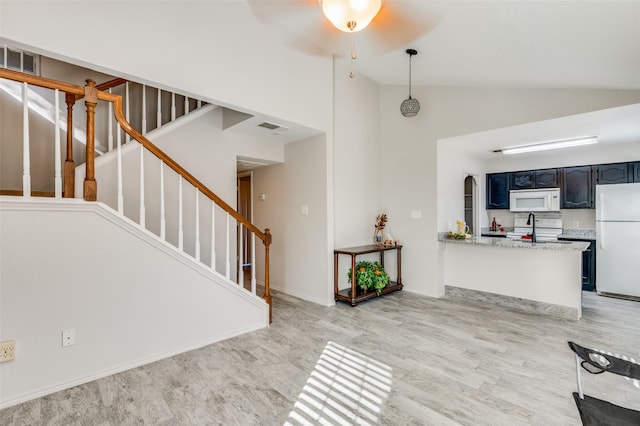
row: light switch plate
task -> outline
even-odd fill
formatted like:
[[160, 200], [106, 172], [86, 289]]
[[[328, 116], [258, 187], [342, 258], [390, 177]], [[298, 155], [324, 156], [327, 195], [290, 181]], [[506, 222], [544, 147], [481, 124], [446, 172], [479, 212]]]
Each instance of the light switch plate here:
[[420, 210], [411, 210], [410, 218], [413, 219], [421, 219], [422, 217], [422, 211]]

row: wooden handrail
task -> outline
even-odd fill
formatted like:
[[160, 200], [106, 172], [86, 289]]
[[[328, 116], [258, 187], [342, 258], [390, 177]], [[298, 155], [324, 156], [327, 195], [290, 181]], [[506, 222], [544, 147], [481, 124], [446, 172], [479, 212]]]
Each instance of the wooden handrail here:
[[78, 86], [54, 80], [36, 76], [7, 69], [0, 68], [0, 78], [3, 78], [20, 82], [24, 82], [36, 86], [51, 89], [57, 89], [66, 93], [84, 96], [85, 90], [83, 86]]
[[98, 99], [114, 103], [113, 109], [116, 119], [124, 131], [141, 144], [158, 158], [195, 187], [224, 210], [261, 239], [265, 247], [265, 286], [263, 298], [269, 307], [269, 323], [272, 323], [272, 297], [270, 293], [270, 278], [269, 261], [270, 247], [272, 240], [272, 236], [268, 227], [264, 232], [261, 231], [219, 197], [154, 144], [143, 135], [131, 126], [125, 117], [122, 107], [123, 102], [121, 96], [105, 92], [98, 91]]
[[264, 294], [262, 297], [269, 307], [269, 323], [273, 322], [273, 305], [271, 295], [269, 277], [269, 248], [271, 245], [271, 232], [268, 227], [262, 232], [244, 217], [187, 171], [153, 143], [129, 124], [122, 110], [122, 96], [106, 92], [98, 92], [98, 99], [109, 102], [113, 102], [113, 113], [121, 128], [130, 136], [138, 142], [169, 167], [210, 199], [261, 239], [264, 245], [265, 255]]
[[[67, 104], [67, 126], [71, 128], [73, 125], [73, 105], [78, 97], [84, 97], [85, 89], [84, 87], [62, 82], [7, 69], [0, 68], [0, 78], [2, 78], [23, 83], [25, 82], [34, 86], [61, 91], [65, 93], [65, 100]], [[75, 176], [75, 164], [73, 160], [73, 132], [67, 132], [66, 157], [64, 165], [64, 177], [63, 181], [64, 187], [63, 193], [65, 198], [73, 198], [75, 190], [74, 186]]]
[[[225, 211], [261, 239], [265, 247], [265, 288], [263, 298], [269, 305], [269, 322], [272, 322], [272, 299], [270, 293], [269, 266], [269, 250], [272, 240], [272, 236], [268, 227], [263, 232], [241, 215], [202, 183], [138, 131], [132, 127], [125, 117], [122, 96], [102, 91], [123, 83], [125, 79], [115, 79], [96, 86], [94, 81], [87, 80], [87, 85], [83, 87], [6, 69], [0, 67], [0, 77], [19, 82], [25, 82], [35, 86], [62, 91], [66, 94], [66, 103], [70, 114], [74, 101], [86, 97], [85, 103], [87, 107], [87, 156], [84, 195], [85, 200], [95, 201], [97, 193], [97, 187], [94, 176], [94, 154], [92, 146], [94, 134], [93, 113], [98, 100], [103, 100], [114, 104], [113, 112], [121, 128], [164, 163]], [[71, 176], [74, 166], [72, 158], [72, 150], [70, 140], [67, 144], [68, 157], [65, 166], [65, 197], [73, 196], [73, 186], [67, 187], [67, 168]]]
[[[98, 90], [98, 85], [93, 88], [97, 91], [97, 99], [114, 103], [114, 115], [123, 130], [153, 153], [157, 157], [194, 186], [228, 213], [258, 236], [265, 244], [268, 239], [266, 233], [261, 231], [193, 176], [159, 148], [129, 124], [122, 110], [123, 102], [121, 96]], [[0, 77], [19, 82], [25, 82], [35, 86], [52, 89], [57, 89], [66, 93], [77, 95], [79, 99], [85, 97], [85, 87], [70, 84], [2, 68], [0, 68]], [[118, 81], [126, 81], [122, 79], [114, 79], [101, 85], [114, 84]]]
[[122, 108], [123, 104], [121, 96], [104, 92], [98, 92], [98, 99], [114, 103], [114, 114], [118, 122], [123, 130], [172, 169], [218, 205], [226, 212], [249, 229], [261, 239], [265, 244], [268, 239], [266, 233], [261, 231], [214, 193], [196, 178], [187, 171], [174, 160], [129, 124], [126, 119]]
[[109, 81], [96, 85], [96, 89], [100, 91], [105, 91], [111, 88], [116, 87], [123, 84], [127, 82], [127, 80], [122, 78], [116, 78]]
[[[84, 87], [36, 76], [3, 68], [0, 68], [0, 77], [21, 82], [27, 82], [28, 84], [51, 89], [55, 89], [76, 95], [76, 101], [84, 97]], [[98, 91], [104, 91], [110, 88], [116, 87], [127, 82], [127, 80], [122, 78], [116, 78], [95, 86]]]
[[[114, 79], [113, 79], [95, 86], [96, 90], [101, 91], [105, 91], [111, 88], [116, 87], [127, 82], [127, 80], [122, 78], [116, 78]], [[81, 99], [85, 96], [83, 95], [77, 95], [75, 99], [76, 101]]]

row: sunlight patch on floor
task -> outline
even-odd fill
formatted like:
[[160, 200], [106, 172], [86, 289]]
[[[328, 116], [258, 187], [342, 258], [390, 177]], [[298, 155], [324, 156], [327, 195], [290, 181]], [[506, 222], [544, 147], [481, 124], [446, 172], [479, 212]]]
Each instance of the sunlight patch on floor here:
[[284, 426], [303, 425], [372, 425], [377, 423], [381, 409], [391, 390], [392, 380], [392, 367], [329, 340], [324, 349], [286, 421]]

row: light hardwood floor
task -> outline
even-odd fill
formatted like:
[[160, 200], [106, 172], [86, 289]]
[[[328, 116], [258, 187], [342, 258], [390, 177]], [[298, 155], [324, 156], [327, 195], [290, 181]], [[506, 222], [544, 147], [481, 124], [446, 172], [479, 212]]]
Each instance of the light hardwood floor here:
[[[0, 411], [1, 425], [122, 425], [127, 424], [210, 425], [355, 424], [406, 425], [580, 425], [578, 414], [570, 393], [576, 390], [574, 357], [566, 342], [571, 339], [581, 345], [629, 355], [640, 361], [640, 303], [600, 297], [585, 293], [584, 316], [580, 321], [565, 320], [449, 297], [434, 299], [402, 291], [352, 307], [342, 303], [330, 309], [277, 293], [274, 299], [274, 321], [271, 327], [96, 381]], [[640, 409], [640, 389], [621, 377], [582, 375], [586, 393], [635, 409]]]

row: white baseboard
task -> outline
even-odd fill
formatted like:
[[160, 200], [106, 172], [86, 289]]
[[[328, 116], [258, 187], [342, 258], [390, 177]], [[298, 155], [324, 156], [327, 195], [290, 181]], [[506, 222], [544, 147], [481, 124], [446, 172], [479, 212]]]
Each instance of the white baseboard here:
[[183, 353], [200, 348], [237, 336], [264, 328], [264, 324], [261, 322], [254, 325], [216, 336], [210, 338], [202, 341], [150, 357], [125, 364], [84, 377], [78, 378], [51, 386], [20, 395], [4, 401], [0, 401], [0, 410], [60, 391], [132, 369]]
[[[310, 296], [302, 292], [294, 291], [290, 289], [281, 286], [277, 284], [272, 283], [270, 286], [271, 289], [294, 297], [314, 303], [324, 306], [334, 306], [335, 304], [333, 298], [330, 301], [318, 299]], [[264, 286], [264, 281], [255, 280], [258, 285]]]

